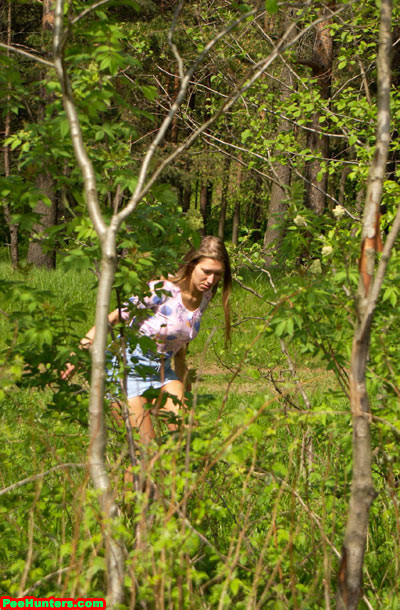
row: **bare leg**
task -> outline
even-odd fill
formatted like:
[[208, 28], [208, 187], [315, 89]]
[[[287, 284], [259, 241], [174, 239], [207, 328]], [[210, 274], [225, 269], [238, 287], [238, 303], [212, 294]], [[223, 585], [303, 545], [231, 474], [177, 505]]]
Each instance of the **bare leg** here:
[[[145, 398], [141, 396], [136, 396], [128, 400], [128, 406], [131, 426], [138, 429], [141, 441], [145, 445], [155, 438], [155, 433], [151, 418], [151, 413], [157, 416], [157, 401], [154, 409], [150, 410], [145, 408], [147, 402]], [[181, 381], [175, 380], [166, 384], [161, 390], [161, 394], [166, 393], [170, 394], [178, 399], [181, 404], [175, 404], [172, 398], [168, 398], [162, 410], [168, 412], [178, 415], [181, 406], [184, 402], [184, 387]], [[112, 415], [119, 425], [123, 425], [123, 421], [118, 403], [112, 403]], [[177, 430], [177, 424], [168, 424], [168, 428], [173, 431]]]
[[[166, 393], [170, 394], [175, 397], [179, 400], [181, 404], [175, 404], [172, 398], [168, 398], [165, 404], [162, 409], [162, 411], [166, 411], [178, 415], [179, 411], [184, 403], [184, 386], [181, 381], [176, 380], [168, 383], [161, 388], [161, 394]], [[174, 431], [178, 429], [178, 426], [175, 424], [168, 424], [169, 430]]]
[[[143, 397], [137, 396], [132, 398], [128, 399], [128, 406], [130, 423], [132, 428], [136, 428], [138, 429], [141, 441], [144, 445], [148, 444], [155, 436], [154, 430], [149, 409], [144, 408], [148, 401]], [[119, 425], [123, 425], [123, 421], [120, 409], [118, 403], [114, 403], [111, 405], [112, 409], [112, 415]]]
[[[145, 407], [148, 402], [143, 396], [136, 396], [128, 400], [129, 421], [132, 428], [137, 428], [139, 433], [142, 449], [151, 442], [155, 435], [153, 426], [151, 419], [150, 410], [145, 408]], [[120, 426], [124, 426], [124, 421], [121, 413], [121, 409], [119, 403], [112, 403], [111, 407], [112, 416]], [[124, 473], [124, 484], [134, 485], [134, 475], [132, 471], [132, 467], [128, 467]], [[145, 462], [145, 453], [141, 450], [140, 462], [143, 469]], [[143, 470], [141, 476], [143, 476], [144, 472]]]

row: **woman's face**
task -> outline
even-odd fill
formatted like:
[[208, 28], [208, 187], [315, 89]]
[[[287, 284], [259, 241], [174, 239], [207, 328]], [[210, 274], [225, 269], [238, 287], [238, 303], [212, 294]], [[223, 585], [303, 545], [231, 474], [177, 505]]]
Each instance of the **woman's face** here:
[[219, 281], [222, 277], [224, 272], [224, 267], [223, 263], [212, 258], [202, 257], [193, 269], [190, 282], [191, 288], [198, 292], [206, 292], [212, 289]]

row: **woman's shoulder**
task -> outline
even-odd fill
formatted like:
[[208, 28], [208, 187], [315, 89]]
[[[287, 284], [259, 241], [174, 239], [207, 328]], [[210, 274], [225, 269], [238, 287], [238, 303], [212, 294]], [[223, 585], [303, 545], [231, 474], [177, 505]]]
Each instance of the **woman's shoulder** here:
[[162, 278], [163, 283], [163, 287], [164, 289], [169, 291], [172, 295], [176, 295], [181, 293], [181, 289], [179, 285], [168, 278], [169, 279]]
[[171, 297], [174, 297], [180, 293], [180, 289], [178, 286], [168, 279], [162, 278], [150, 281], [148, 285], [153, 295], [157, 293], [161, 296], [162, 294], [164, 300]]

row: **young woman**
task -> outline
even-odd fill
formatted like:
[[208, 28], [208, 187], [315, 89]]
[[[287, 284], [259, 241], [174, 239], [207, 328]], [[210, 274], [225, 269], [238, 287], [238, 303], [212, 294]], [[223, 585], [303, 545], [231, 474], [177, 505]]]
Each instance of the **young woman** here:
[[[122, 321], [137, 326], [139, 336], [147, 336], [155, 341], [157, 351], [148, 351], [144, 353], [139, 344], [132, 349], [129, 343], [129, 332], [127, 337], [126, 360], [128, 367], [126, 393], [131, 425], [138, 428], [142, 442], [148, 443], [155, 435], [152, 419], [151, 408], [146, 408], [147, 399], [144, 395], [150, 388], [159, 389], [168, 396], [162, 410], [176, 415], [183, 400], [188, 371], [185, 358], [188, 343], [196, 337], [199, 332], [201, 317], [215, 293], [219, 282], [223, 278], [222, 301], [224, 310], [226, 340], [230, 339], [230, 322], [229, 299], [232, 283], [229, 257], [221, 239], [211, 236], [206, 236], [202, 240], [199, 248], [190, 250], [183, 259], [183, 263], [176, 274], [167, 279], [149, 282], [150, 294], [141, 304], [137, 297], [132, 297], [124, 309], [116, 309], [109, 316], [109, 321], [112, 325]], [[94, 326], [81, 342], [81, 347], [89, 347], [95, 335]], [[138, 323], [136, 319], [134, 310], [147, 309], [152, 312]], [[72, 373], [73, 368], [64, 372], [65, 377]], [[114, 411], [118, 411], [118, 404], [113, 404]], [[174, 371], [170, 364], [174, 358]], [[175, 425], [169, 424], [170, 429], [174, 429]]]

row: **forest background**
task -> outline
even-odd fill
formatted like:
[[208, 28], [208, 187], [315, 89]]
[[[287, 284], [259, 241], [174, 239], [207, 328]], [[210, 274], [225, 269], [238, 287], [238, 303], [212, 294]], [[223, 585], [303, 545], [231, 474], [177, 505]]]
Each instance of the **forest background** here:
[[[1, 595], [107, 597], [110, 606], [150, 608], [353, 608], [399, 608], [400, 565], [399, 460], [398, 288], [399, 256], [393, 245], [397, 232], [400, 47], [397, 4], [390, 15], [390, 2], [258, 2], [147, 0], [94, 3], [9, 0], [1, 6], [0, 78], [2, 130], [1, 225], [1, 343], [2, 461], [0, 579]], [[89, 326], [132, 294], [145, 295], [147, 279], [170, 272], [190, 243], [197, 244], [202, 233], [220, 235], [228, 243], [234, 270], [232, 347], [224, 349], [221, 308], [215, 299], [190, 354], [191, 366], [197, 373], [189, 399], [188, 426], [172, 438], [161, 425], [152, 460], [142, 459], [131, 431], [116, 429], [102, 399], [95, 403], [93, 387], [103, 383], [104, 346], [91, 354], [83, 350], [73, 357], [81, 372], [71, 381], [62, 381], [60, 372]], [[135, 488], [124, 490], [122, 473], [130, 459], [135, 473]]]

